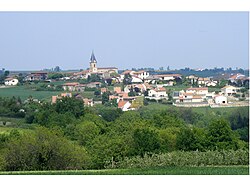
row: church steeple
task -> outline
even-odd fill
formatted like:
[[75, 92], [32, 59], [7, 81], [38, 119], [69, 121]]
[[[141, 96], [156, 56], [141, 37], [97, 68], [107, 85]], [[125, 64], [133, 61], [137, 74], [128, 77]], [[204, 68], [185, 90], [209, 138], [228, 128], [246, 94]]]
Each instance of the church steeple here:
[[90, 62], [90, 72], [95, 73], [97, 72], [97, 66], [96, 65], [97, 63], [93, 50], [91, 55]]
[[93, 51], [92, 50], [91, 59], [90, 57], [90, 62], [97, 62]]

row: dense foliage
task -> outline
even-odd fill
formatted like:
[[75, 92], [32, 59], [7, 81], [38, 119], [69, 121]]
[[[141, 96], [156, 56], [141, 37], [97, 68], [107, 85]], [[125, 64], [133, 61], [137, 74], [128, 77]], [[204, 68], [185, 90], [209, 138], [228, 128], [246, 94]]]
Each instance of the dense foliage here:
[[[170, 107], [167, 109], [153, 108], [151, 104], [136, 111], [123, 112], [112, 105], [103, 105], [92, 107], [84, 107], [83, 101], [72, 98], [64, 98], [53, 104], [49, 103], [38, 103], [31, 100], [23, 104], [19, 98], [0, 98], [0, 116], [9, 117], [18, 117], [23, 120], [27, 124], [9, 126], [9, 123], [0, 120], [0, 129], [3, 127], [7, 128], [12, 127], [17, 130], [0, 132], [0, 170], [41, 170], [74, 169], [101, 169], [106, 166], [113, 167], [125, 167], [131, 163], [138, 161], [138, 165], [143, 162], [157, 166], [161, 164], [170, 165], [216, 165], [247, 164], [246, 150], [248, 150], [249, 139], [248, 135], [249, 123], [248, 107], [235, 108], [228, 112], [216, 110], [211, 112], [204, 109], [204, 113], [194, 109], [178, 108]], [[204, 161], [204, 159], [210, 159], [210, 161]], [[20, 128], [25, 125], [26, 129]], [[165, 160], [163, 164], [161, 159]]]

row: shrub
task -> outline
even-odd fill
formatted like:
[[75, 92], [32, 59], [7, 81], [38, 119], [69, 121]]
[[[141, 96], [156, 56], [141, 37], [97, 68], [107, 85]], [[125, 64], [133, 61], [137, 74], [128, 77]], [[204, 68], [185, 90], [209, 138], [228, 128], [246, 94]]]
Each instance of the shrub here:
[[[145, 154], [144, 157], [137, 156], [130, 158], [127, 157], [121, 161], [117, 162], [115, 165], [116, 168], [139, 168], [156, 167], [179, 166], [216, 166], [239, 165], [249, 165], [249, 150], [236, 150], [238, 151], [230, 150], [222, 150], [220, 151], [208, 151], [204, 152], [194, 151], [187, 152], [181, 151], [176, 151], [168, 153], [162, 154], [155, 154], [151, 155]], [[110, 164], [105, 167], [107, 168], [111, 168]]]
[[23, 134], [19, 137], [11, 139], [6, 146], [6, 154], [5, 152], [4, 157], [6, 164], [6, 170], [10, 171], [25, 170], [57, 170], [76, 169], [80, 169], [87, 168], [88, 158], [87, 154], [84, 148], [81, 147], [72, 143], [66, 139], [57, 131], [51, 131], [43, 127], [37, 127], [34, 132], [27, 132]]

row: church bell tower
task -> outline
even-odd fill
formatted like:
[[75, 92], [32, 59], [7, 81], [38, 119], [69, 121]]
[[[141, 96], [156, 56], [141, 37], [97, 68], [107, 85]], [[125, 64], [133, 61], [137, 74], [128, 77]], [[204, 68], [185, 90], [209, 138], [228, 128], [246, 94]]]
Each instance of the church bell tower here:
[[93, 50], [91, 56], [90, 61], [90, 72], [94, 72], [93, 73], [97, 72], [97, 65], [96, 67], [97, 63]]

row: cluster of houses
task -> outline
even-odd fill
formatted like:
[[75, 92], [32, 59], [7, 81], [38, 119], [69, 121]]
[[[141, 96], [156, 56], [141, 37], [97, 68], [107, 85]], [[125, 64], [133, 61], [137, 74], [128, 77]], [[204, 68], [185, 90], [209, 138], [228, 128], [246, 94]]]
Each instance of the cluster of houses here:
[[[105, 92], [109, 91], [109, 101], [114, 100], [123, 111], [134, 110], [142, 104], [137, 99], [142, 97], [148, 100], [153, 100], [157, 102], [161, 100], [172, 100], [174, 104], [178, 105], [199, 104], [205, 103], [206, 104], [218, 104], [223, 105], [228, 103], [228, 97], [231, 97], [238, 93], [240, 88], [228, 85], [222, 88], [220, 92], [209, 92], [207, 87], [213, 87], [218, 85], [219, 81], [209, 77], [199, 77], [191, 75], [184, 78], [194, 87], [179, 91], [172, 91], [168, 90], [168, 86], [174, 86], [179, 81], [183, 81], [183, 76], [180, 74], [158, 74], [150, 75], [149, 72], [141, 70], [141, 71], [126, 70], [119, 74], [118, 73], [118, 69], [114, 67], [97, 67], [97, 61], [93, 52], [92, 52], [90, 60], [90, 66], [87, 70], [71, 73], [59, 80], [68, 80], [61, 86], [65, 92], [60, 95], [52, 96], [52, 104], [63, 97], [75, 97], [83, 100], [86, 106], [92, 106], [98, 102], [93, 101], [93, 98], [83, 98], [80, 93], [85, 91], [86, 88], [94, 88], [99, 89], [102, 95]], [[32, 72], [25, 77], [23, 81], [49, 81], [47, 72]], [[92, 75], [98, 75], [106, 84], [99, 82], [91, 82], [84, 84], [82, 84], [76, 81], [80, 79], [87, 79]], [[236, 83], [240, 80], [243, 81], [249, 78], [241, 74], [236, 74], [231, 76], [228, 80]], [[7, 77], [5, 80], [5, 86], [14, 86], [18, 84], [18, 79], [15, 77]], [[108, 84], [107, 79], [112, 79], [112, 83], [116, 84], [124, 83], [123, 87], [116, 87], [112, 90], [109, 90], [104, 86]], [[79, 94], [72, 95], [75, 91]]]

